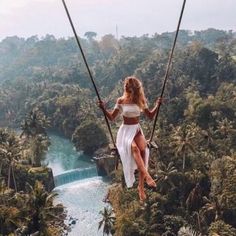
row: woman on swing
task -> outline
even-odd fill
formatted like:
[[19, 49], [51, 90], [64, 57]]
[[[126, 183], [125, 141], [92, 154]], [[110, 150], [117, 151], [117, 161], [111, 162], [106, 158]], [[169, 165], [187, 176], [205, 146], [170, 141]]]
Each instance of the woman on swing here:
[[143, 201], [147, 198], [144, 189], [144, 181], [151, 187], [157, 187], [155, 182], [150, 175], [147, 170], [148, 167], [149, 151], [145, 137], [139, 123], [139, 119], [141, 111], [151, 119], [155, 116], [159, 103], [161, 103], [161, 98], [157, 99], [155, 107], [151, 110], [149, 110], [146, 101], [142, 84], [139, 79], [133, 76], [125, 78], [124, 85], [124, 92], [122, 97], [118, 98], [115, 106], [112, 111], [107, 111], [103, 102], [99, 102], [99, 106], [104, 112], [108, 119], [112, 121], [117, 117], [120, 112], [123, 117], [123, 123], [118, 130], [116, 144], [122, 162], [125, 181], [128, 188], [133, 186], [135, 179], [134, 172], [138, 167], [139, 173], [138, 191], [140, 200]]

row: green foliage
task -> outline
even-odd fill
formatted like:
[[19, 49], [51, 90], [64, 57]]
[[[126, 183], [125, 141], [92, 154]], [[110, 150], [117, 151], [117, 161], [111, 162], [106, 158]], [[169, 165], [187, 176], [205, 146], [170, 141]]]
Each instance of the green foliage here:
[[103, 226], [103, 235], [108, 235], [108, 236], [112, 233], [114, 225], [115, 220], [114, 213], [112, 209], [107, 207], [106, 208], [105, 206], [103, 211], [100, 211], [100, 215], [101, 214], [103, 218], [102, 219], [99, 223], [98, 230]]
[[104, 130], [101, 126], [97, 124], [93, 121], [83, 122], [80, 126], [78, 126], [73, 134], [72, 139], [73, 143], [74, 143], [78, 150], [83, 150], [85, 154], [91, 155], [99, 148], [108, 144], [108, 139]]
[[64, 212], [64, 208], [61, 204], [53, 205], [53, 201], [56, 195], [56, 193], [49, 193], [45, 191], [44, 187], [41, 182], [36, 181], [34, 187], [30, 186], [28, 186], [29, 188], [28, 192], [29, 196], [29, 203], [33, 209], [31, 217], [32, 217], [32, 221], [29, 224], [29, 229], [34, 232], [39, 231], [41, 235], [47, 235], [47, 230], [50, 225], [50, 224], [54, 225], [57, 221], [61, 223], [63, 227], [63, 218], [60, 218]]
[[21, 222], [20, 215], [20, 211], [16, 207], [12, 207], [0, 205], [0, 226], [1, 224], [0, 231], [0, 235], [6, 235], [11, 232], [15, 232], [14, 231]]
[[21, 127], [22, 131], [21, 137], [22, 136], [24, 135], [28, 137], [31, 136], [35, 137], [37, 135], [42, 135], [47, 136], [46, 131], [46, 127], [47, 129], [50, 125], [50, 121], [47, 118], [42, 112], [37, 109], [34, 109], [26, 115], [26, 117], [22, 123]]
[[201, 236], [201, 234], [199, 234], [190, 227], [186, 226], [182, 226], [178, 232], [178, 236]]
[[209, 236], [214, 236], [218, 235], [223, 236], [235, 236], [236, 234], [236, 229], [229, 225], [224, 222], [225, 221], [220, 220], [219, 221], [213, 222], [210, 227], [209, 230]]
[[[51, 169], [42, 167], [34, 168], [26, 160], [27, 155], [32, 155], [37, 156], [38, 166], [39, 166], [42, 157], [38, 150], [42, 150], [42, 140], [37, 140], [34, 146], [31, 141], [36, 138], [40, 138], [40, 135], [36, 135], [28, 139], [25, 133], [24, 138], [19, 136], [7, 129], [0, 129], [0, 211], [0, 235], [8, 235], [12, 234], [16, 235], [26, 235], [38, 232], [42, 235], [61, 235], [65, 229], [64, 221], [65, 215], [64, 209], [62, 205], [54, 205], [53, 203], [54, 193], [48, 193], [45, 189], [42, 183], [37, 180], [40, 180], [46, 184], [47, 189], [51, 191], [53, 186]], [[46, 141], [45, 148], [48, 148], [47, 138]], [[27, 182], [31, 184], [34, 188], [30, 186]]]
[[16, 181], [14, 167], [15, 169], [15, 163], [19, 160], [21, 159], [21, 152], [22, 148], [20, 144], [20, 140], [18, 136], [13, 132], [11, 132], [6, 129], [0, 129], [0, 141], [1, 139], [0, 146], [0, 167], [1, 165], [0, 172], [1, 170], [0, 175], [2, 175], [6, 180], [7, 178], [8, 188], [14, 186], [14, 187], [17, 192], [17, 185]]
[[212, 195], [218, 198], [221, 202], [223, 208], [226, 209], [232, 209], [236, 210], [236, 190], [235, 186], [236, 182], [236, 176], [235, 172], [236, 164], [235, 156], [229, 157], [231, 156], [221, 157], [221, 159], [214, 160], [211, 166], [211, 184], [212, 182], [211, 191]]
[[[220, 218], [226, 223], [235, 227], [235, 189], [236, 101], [236, 87], [235, 83], [236, 67], [236, 42], [231, 31], [209, 29], [193, 32], [180, 30], [171, 73], [166, 85], [165, 96], [167, 102], [163, 103], [157, 126], [155, 139], [159, 149], [152, 153], [150, 171], [157, 179], [157, 189], [147, 191], [148, 198], [146, 204], [142, 205], [137, 201], [138, 195], [135, 189], [128, 190], [122, 189], [116, 192], [112, 203], [116, 213], [115, 231], [116, 235], [176, 235], [180, 226], [187, 225], [205, 235], [210, 225], [214, 228]], [[73, 134], [73, 141], [78, 149], [91, 154], [98, 148], [108, 143], [101, 113], [96, 104], [96, 98], [81, 57], [78, 61], [78, 51], [74, 39], [57, 39], [50, 34], [40, 39], [35, 36], [27, 39], [15, 37], [9, 37], [0, 42], [0, 51], [4, 52], [0, 58], [1, 80], [0, 95], [0, 127], [22, 123], [23, 133], [21, 139], [1, 129], [0, 157], [1, 183], [0, 189], [3, 194], [0, 199], [1, 207], [7, 204], [25, 214], [18, 220], [18, 214], [12, 215], [14, 224], [8, 224], [6, 234], [17, 228], [25, 234], [22, 224], [30, 209], [20, 209], [19, 205], [26, 205], [19, 195], [15, 205], [7, 201], [11, 193], [7, 192], [8, 179], [10, 179], [10, 187], [14, 187], [14, 178], [18, 189], [25, 189], [21, 179], [27, 179], [33, 187], [35, 179], [46, 180], [50, 172], [40, 173], [39, 168], [32, 168], [32, 164], [38, 167], [44, 155], [48, 144], [46, 139], [42, 138], [50, 118], [52, 128], [60, 131], [70, 138]], [[85, 39], [81, 39], [88, 61], [96, 80], [102, 99], [108, 100], [108, 106], [112, 107], [116, 98], [122, 94], [122, 81], [125, 76], [134, 74], [141, 78], [150, 107], [160, 94], [169, 54], [175, 32], [168, 32], [151, 36], [145, 35], [138, 37], [122, 37], [119, 41], [111, 35], [107, 35], [96, 41], [96, 32], [86, 32]], [[45, 208], [40, 219], [45, 222], [40, 234], [57, 235], [55, 227], [47, 225], [48, 213]], [[148, 134], [153, 124], [144, 119], [142, 127]], [[38, 197], [45, 200], [42, 188], [38, 186]], [[38, 228], [31, 218], [31, 228]], [[214, 233], [221, 235], [219, 226]], [[117, 174], [117, 181], [121, 182], [121, 177]], [[10, 214], [5, 207], [5, 216]], [[117, 129], [116, 125], [112, 125], [113, 130]], [[7, 170], [11, 170], [10, 178]], [[30, 190], [28, 194], [35, 196]], [[186, 230], [194, 235], [194, 231]]]
[[165, 216], [164, 217], [164, 224], [165, 230], [171, 232], [175, 234], [177, 234], [177, 233], [181, 227], [185, 224], [185, 220], [181, 217], [179, 216], [167, 215]]

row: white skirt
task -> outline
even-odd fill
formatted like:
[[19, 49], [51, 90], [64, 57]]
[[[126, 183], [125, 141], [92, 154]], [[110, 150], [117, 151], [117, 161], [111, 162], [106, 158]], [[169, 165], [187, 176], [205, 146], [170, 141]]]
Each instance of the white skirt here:
[[[132, 187], [135, 181], [135, 177], [134, 173], [137, 168], [137, 167], [136, 163], [132, 154], [131, 148], [132, 140], [133, 142], [135, 136], [140, 130], [143, 135], [143, 132], [140, 125], [141, 124], [130, 125], [122, 124], [118, 130], [116, 143], [117, 147], [121, 160], [123, 166], [123, 170], [126, 184], [128, 188]], [[149, 150], [148, 146], [145, 151], [145, 158], [144, 163], [146, 168], [148, 168]]]

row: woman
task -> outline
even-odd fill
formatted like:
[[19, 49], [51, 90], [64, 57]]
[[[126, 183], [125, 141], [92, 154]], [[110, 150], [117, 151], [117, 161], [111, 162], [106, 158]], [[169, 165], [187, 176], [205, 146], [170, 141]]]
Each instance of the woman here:
[[143, 201], [147, 198], [144, 189], [144, 180], [150, 187], [157, 187], [155, 182], [147, 171], [149, 154], [149, 150], [147, 146], [147, 142], [145, 138], [142, 130], [139, 123], [139, 117], [142, 110], [151, 120], [155, 115], [157, 110], [158, 104], [162, 101], [158, 99], [155, 106], [152, 110], [149, 110], [147, 105], [146, 100], [143, 89], [142, 83], [136, 77], [130, 76], [125, 79], [124, 84], [124, 92], [122, 97], [118, 98], [115, 107], [111, 112], [106, 110], [103, 101], [99, 102], [99, 106], [104, 112], [108, 119], [112, 121], [117, 117], [120, 112], [123, 117], [123, 123], [118, 130], [116, 144], [122, 162], [124, 175], [126, 184], [128, 188], [133, 186], [135, 180], [134, 171], [138, 168], [139, 172], [139, 176], [138, 191], [140, 200]]

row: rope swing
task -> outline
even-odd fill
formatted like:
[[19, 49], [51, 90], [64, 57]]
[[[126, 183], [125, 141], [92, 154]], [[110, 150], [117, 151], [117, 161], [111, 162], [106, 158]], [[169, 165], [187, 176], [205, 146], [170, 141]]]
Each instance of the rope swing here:
[[[102, 101], [95, 83], [93, 76], [89, 67], [83, 50], [78, 36], [77, 34], [70, 15], [68, 9], [66, 5], [65, 0], [62, 0], [65, 10], [71, 26], [77, 43], [79, 47], [84, 62], [88, 72], [99, 102], [103, 102]], [[167, 66], [164, 78], [164, 80], [161, 92], [160, 98], [162, 99], [164, 94], [165, 89], [167, 80], [169, 76], [174, 51], [176, 44], [177, 39], [182, 18], [185, 6], [186, 0], [184, 0], [183, 3], [178, 23], [171, 51], [169, 57]], [[112, 134], [111, 128], [107, 117], [104, 110], [103, 111], [104, 116], [106, 123], [111, 139], [117, 154], [119, 155], [114, 138]], [[157, 109], [154, 120], [153, 128], [150, 136], [149, 143], [151, 144], [153, 138], [156, 125], [158, 116], [159, 114], [161, 103], [158, 103]]]
[[[185, 6], [186, 0], [184, 0], [183, 3], [180, 16], [179, 19], [175, 36], [171, 51], [169, 56], [167, 68], [165, 74], [164, 80], [161, 92], [160, 99], [162, 99], [164, 94], [166, 83], [169, 76], [169, 71], [170, 73], [171, 66], [174, 50], [175, 48], [178, 35], [181, 22]], [[154, 134], [155, 129], [158, 116], [160, 109], [161, 103], [158, 103], [157, 110], [154, 120], [153, 128], [150, 136], [149, 143], [151, 144]]]

